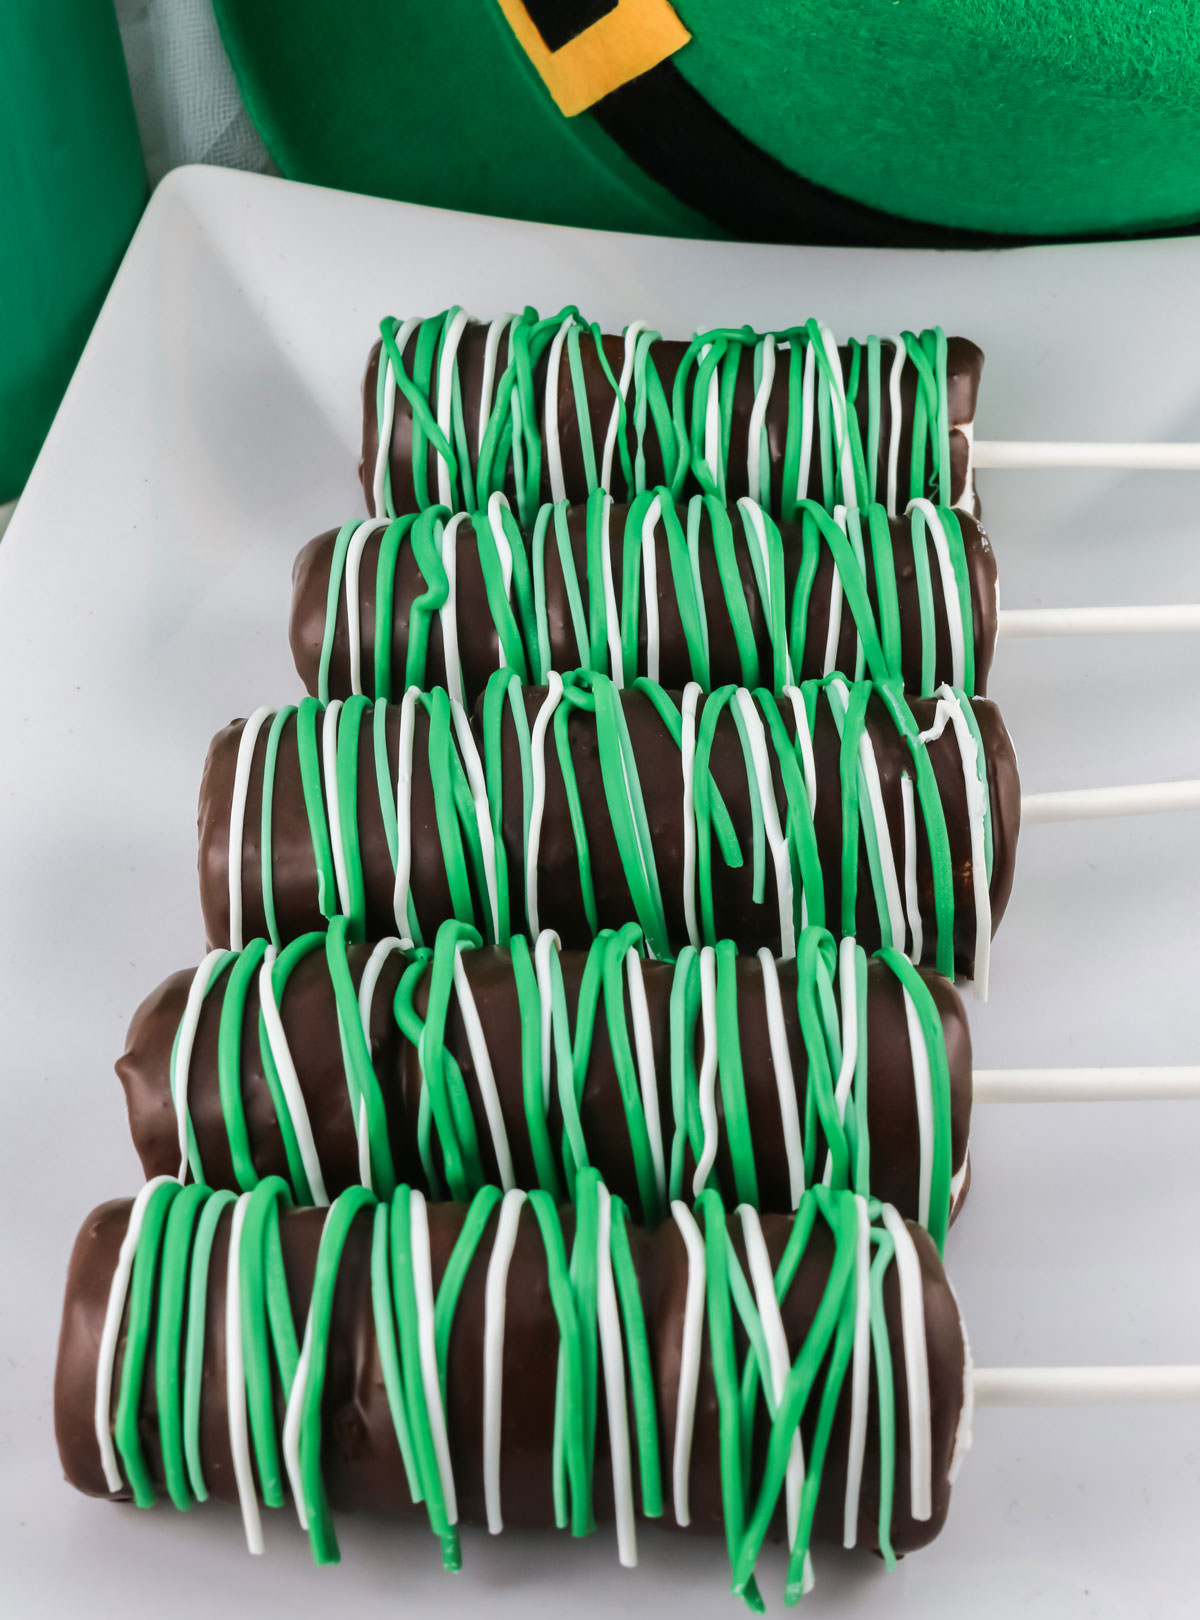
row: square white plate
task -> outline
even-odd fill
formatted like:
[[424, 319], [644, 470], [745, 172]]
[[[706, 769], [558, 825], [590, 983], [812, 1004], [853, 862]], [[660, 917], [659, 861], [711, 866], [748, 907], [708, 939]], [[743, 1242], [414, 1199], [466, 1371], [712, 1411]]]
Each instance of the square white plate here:
[[[330, 1604], [449, 1616], [564, 1606], [581, 1616], [732, 1613], [723, 1547], [647, 1531], [637, 1574], [620, 1571], [608, 1533], [580, 1546], [553, 1535], [501, 1538], [467, 1532], [463, 1575], [443, 1578], [433, 1537], [420, 1528], [343, 1520], [341, 1571], [315, 1572], [290, 1512], [271, 1517], [266, 1558], [248, 1558], [232, 1511], [139, 1514], [79, 1498], [59, 1478], [49, 1397], [64, 1268], [77, 1226], [97, 1201], [134, 1190], [139, 1176], [112, 1067], [135, 1004], [166, 972], [197, 959], [203, 944], [195, 881], [194, 800], [207, 739], [234, 714], [297, 695], [286, 640], [291, 560], [307, 537], [363, 510], [355, 476], [361, 370], [379, 317], [463, 305], [480, 314], [573, 301], [608, 328], [642, 315], [672, 335], [715, 323], [789, 324], [816, 313], [842, 335], [939, 323], [977, 338], [988, 352], [978, 430], [989, 437], [1200, 438], [1200, 240], [967, 255], [790, 249], [615, 236], [440, 213], [206, 168], [176, 172], [155, 193], [0, 551], [3, 963], [0, 969], [0, 1608], [15, 1616], [189, 1617], [324, 1613]], [[974, 1190], [947, 1255], [980, 1363], [1200, 1361], [1200, 1104], [980, 1108], [974, 1134]], [[1200, 1409], [982, 1411], [944, 1536], [889, 1577], [875, 1560], [819, 1549], [812, 1613], [928, 1620], [1195, 1615]], [[1179, 816], [1027, 830], [1014, 899], [995, 947], [991, 1003], [973, 1016], [980, 1065], [1200, 1060], [1200, 818]], [[1003, 644], [994, 681], [1032, 789], [1200, 775], [1200, 641], [1181, 637]], [[1086, 473], [982, 475], [983, 500], [1009, 605], [1200, 599], [1200, 478]], [[766, 1559], [763, 1591], [781, 1591], [781, 1560]]]

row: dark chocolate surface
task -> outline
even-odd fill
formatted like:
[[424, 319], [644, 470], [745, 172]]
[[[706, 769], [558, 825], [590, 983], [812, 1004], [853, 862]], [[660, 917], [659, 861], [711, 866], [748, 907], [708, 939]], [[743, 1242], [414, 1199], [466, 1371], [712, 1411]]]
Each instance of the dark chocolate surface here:
[[[904, 1002], [900, 983], [881, 963], [868, 968], [866, 1008], [868, 1115], [873, 1193], [914, 1219], [918, 1211], [920, 1140]], [[360, 1180], [355, 1120], [344, 1070], [333, 991], [322, 952], [303, 958], [288, 983], [280, 1010], [330, 1196]], [[135, 1013], [117, 1071], [124, 1087], [133, 1139], [147, 1177], [178, 1172], [178, 1127], [170, 1089], [170, 1056], [192, 978], [187, 970], [165, 979]], [[538, 1185], [523, 1096], [522, 1051], [541, 1034], [525, 1028], [508, 952], [500, 947], [467, 951], [461, 959], [485, 1032], [518, 1186]], [[792, 1205], [776, 1078], [769, 1048], [761, 962], [745, 956], [736, 962], [741, 1057], [761, 1209], [786, 1213]], [[419, 1055], [389, 1014], [401, 963], [395, 955], [387, 959], [372, 1006], [371, 1044], [374, 1069], [381, 1082], [393, 1155], [400, 1179], [425, 1186], [416, 1140], [421, 1083]], [[643, 1216], [617, 1069], [601, 1009], [581, 1095], [581, 1113], [590, 1161], [640, 1220]], [[202, 1005], [189, 1076], [189, 1113], [207, 1183], [236, 1188], [217, 1076], [217, 1036], [228, 978], [220, 979]], [[253, 1160], [260, 1177], [289, 1171], [259, 1052], [257, 986], [248, 995], [242, 1045], [242, 1096]], [[965, 1161], [971, 1103], [971, 1046], [965, 1009], [952, 984], [933, 972], [923, 971], [941, 1017], [950, 1074], [952, 1171]], [[670, 966], [652, 961], [642, 964], [662, 1118], [671, 1120]], [[489, 1182], [500, 1180], [476, 1069], [456, 997], [446, 1029], [446, 1045], [461, 1070]], [[796, 1011], [794, 962], [778, 968], [801, 1121], [809, 1064]], [[721, 1089], [717, 1090], [719, 1149], [716, 1170], [722, 1188], [735, 1188]], [[569, 951], [560, 960], [573, 1025], [585, 957]], [[563, 1118], [554, 1087], [548, 1116], [551, 1142], [560, 1142]], [[371, 948], [365, 944], [348, 950], [351, 974], [356, 986]], [[417, 993], [416, 1008], [425, 1015], [428, 976]], [[684, 1167], [688, 1186], [695, 1166], [689, 1155]]]
[[[635, 761], [665, 761], [663, 769], [643, 768], [640, 777], [671, 941], [683, 946], [688, 937], [684, 908], [684, 817], [677, 749], [652, 701], [638, 690], [623, 693], [622, 707]], [[860, 839], [856, 915], [842, 926], [842, 798], [838, 787], [841, 740], [828, 704], [820, 703], [814, 730], [817, 789], [816, 831], [825, 888], [827, 927], [855, 935], [867, 950], [878, 948], [880, 932], [865, 846]], [[635, 913], [606, 800], [593, 716], [575, 709], [567, 722], [570, 747], [594, 878], [598, 927], [619, 927]], [[557, 751], [549, 749], [545, 804], [538, 863], [541, 926], [553, 926], [569, 944], [590, 936], [579, 870], [579, 855]], [[968, 817], [960, 756], [951, 727], [927, 744], [948, 825], [954, 882], [956, 972], [969, 976], [973, 967], [975, 923]], [[1001, 920], [1011, 888], [1019, 812], [1019, 782], [1011, 743], [994, 704], [982, 699], [973, 705], [983, 739], [993, 806], [994, 860], [991, 894], [993, 931]], [[754, 899], [753, 861], [731, 868], [714, 857], [713, 895], [716, 934], [746, 952], [781, 949], [778, 902], [769, 879], [761, 902]], [[710, 759], [711, 776], [730, 814], [743, 851], [751, 849], [752, 810], [742, 745], [732, 714], [726, 708], [717, 724]], [[898, 869], [903, 872], [901, 776], [911, 770], [911, 757], [877, 694], [872, 695], [867, 717]], [[526, 864], [519, 756], [512, 740], [512, 715], [506, 710], [503, 749], [503, 828], [511, 894], [524, 894]], [[918, 812], [916, 879], [928, 961], [933, 934], [934, 911], [932, 865]], [[935, 701], [912, 699], [909, 706], [922, 731], [933, 723]], [[776, 799], [782, 810], [786, 801], [776, 755], [770, 754]], [[530, 721], [543, 699], [542, 689], [526, 688], [525, 705]], [[795, 736], [790, 712], [784, 716], [789, 736]]]
[[[389, 1412], [376, 1342], [369, 1284], [370, 1220], [362, 1213], [351, 1228], [339, 1274], [323, 1403], [322, 1468], [332, 1506], [394, 1516], [423, 1518], [425, 1510], [411, 1502]], [[544, 1252], [532, 1213], [523, 1210], [507, 1286], [501, 1485], [506, 1526], [550, 1527], [554, 1523], [551, 1481], [553, 1398], [558, 1331], [548, 1292]], [[896, 1465], [892, 1541], [897, 1554], [917, 1549], [938, 1535], [951, 1497], [948, 1474], [963, 1401], [965, 1347], [958, 1310], [930, 1238], [912, 1227], [922, 1272], [931, 1389], [933, 1512], [925, 1522], [910, 1516], [909, 1432], [896, 1271], [891, 1266], [884, 1284], [884, 1305], [896, 1377]], [[86, 1494], [107, 1496], [93, 1419], [98, 1348], [112, 1276], [131, 1205], [124, 1199], [103, 1205], [88, 1217], [75, 1244], [68, 1275], [55, 1383], [55, 1430], [66, 1479]], [[482, 1359], [485, 1278], [495, 1227], [494, 1215], [468, 1271], [450, 1335], [447, 1381], [448, 1430], [461, 1522], [483, 1524]], [[686, 1252], [674, 1222], [652, 1234], [631, 1230], [631, 1246], [650, 1342], [664, 1483], [670, 1523], [670, 1478], [687, 1276]], [[218, 1499], [236, 1501], [225, 1392], [225, 1284], [231, 1216], [227, 1210], [218, 1227], [210, 1266], [201, 1412], [201, 1458], [210, 1493]], [[690, 1479], [692, 1531], [716, 1535], [723, 1531], [716, 1390], [706, 1335], [701, 1361]], [[798, 1354], [823, 1292], [832, 1256], [832, 1240], [819, 1220], [781, 1312], [791, 1356]], [[286, 1213], [281, 1220], [284, 1262], [297, 1332], [303, 1329], [325, 1212], [311, 1209]], [[848, 1379], [841, 1392], [816, 1513], [815, 1534], [821, 1540], [841, 1539], [850, 1404]], [[875, 1546], [879, 1473], [877, 1395], [872, 1378], [859, 1518], [859, 1545]], [[444, 1204], [429, 1206], [434, 1288], [438, 1285], [463, 1220], [463, 1206]], [[151, 1473], [162, 1488], [153, 1374], [143, 1382], [139, 1430]], [[600, 1400], [595, 1470], [597, 1518], [612, 1515], [608, 1441], [604, 1400]], [[766, 1216], [762, 1223], [770, 1261], [777, 1265], [791, 1227], [789, 1216]], [[811, 1401], [801, 1425], [807, 1455], [811, 1449], [816, 1403]], [[118, 1389], [126, 1342], [122, 1325], [113, 1388]], [[573, 1228], [572, 1211], [561, 1214], [568, 1246]], [[742, 1254], [739, 1222], [730, 1222], [735, 1249]], [[283, 1402], [276, 1388], [276, 1420], [282, 1426]], [[738, 1325], [738, 1354], [747, 1349]]]
[[[758, 657], [758, 669], [742, 667], [706, 512], [700, 526], [700, 582], [709, 629], [710, 686], [727, 684], [772, 685], [770, 644], [763, 601], [739, 519], [733, 525], [738, 570]], [[429, 588], [410, 544], [399, 548], [391, 624], [391, 691], [378, 692], [375, 682], [377, 579], [381, 534], [366, 540], [359, 575], [361, 688], [370, 697], [398, 698], [405, 684], [414, 605]], [[473, 701], [502, 661], [472, 519], [460, 526], [455, 550], [458, 641], [466, 700]], [[316, 537], [299, 553], [294, 570], [290, 638], [297, 669], [308, 691], [316, 695], [337, 530]], [[996, 639], [996, 563], [990, 544], [978, 520], [959, 513], [972, 604], [976, 693], [985, 693]], [[898, 587], [902, 656], [901, 676], [906, 691], [923, 689], [921, 620], [910, 523], [904, 518], [889, 520]], [[678, 597], [663, 550], [658, 575], [659, 675], [662, 685], [681, 687], [698, 675], [691, 664]], [[557, 545], [547, 545], [546, 598], [552, 667], [561, 671], [579, 666], [580, 653]], [[832, 555], [824, 545], [812, 587], [802, 659], [794, 672], [797, 680], [823, 675], [835, 570]], [[352, 689], [344, 580], [339, 593], [329, 672], [329, 697], [347, 696]], [[935, 657], [933, 686], [954, 679], [944, 594], [934, 589]], [[586, 558], [586, 507], [576, 506], [569, 512], [568, 525], [584, 615], [589, 609]], [[783, 544], [785, 601], [792, 601], [804, 549], [800, 522], [779, 523]], [[434, 622], [419, 685], [445, 685], [445, 652], [440, 626]], [[851, 615], [845, 611], [833, 667], [854, 675], [857, 640]], [[614, 579], [621, 580], [627, 507], [616, 506], [610, 518]], [[873, 552], [867, 547], [866, 583], [873, 610], [878, 611]], [[645, 616], [639, 624], [637, 674], [647, 674]]]
[[[284, 731], [278, 753], [272, 811], [272, 861], [275, 900], [280, 929], [289, 937], [327, 926], [319, 904], [317, 872], [299, 765], [295, 714]], [[228, 843], [235, 770], [243, 721], [235, 721], [215, 737], [204, 768], [199, 801], [199, 859], [201, 902], [209, 939], [229, 941]], [[432, 923], [455, 914], [438, 835], [437, 791], [430, 765], [429, 718], [419, 705], [415, 716], [411, 851], [413, 893], [420, 917]], [[358, 825], [367, 899], [367, 935], [379, 939], [395, 932], [393, 901], [395, 875], [382, 819], [369, 714], [363, 720], [358, 762]], [[242, 852], [243, 937], [267, 935], [261, 876], [262, 785], [267, 739], [265, 727], [256, 740], [245, 819]], [[391, 708], [386, 719], [390, 779], [395, 782], [399, 755], [400, 709]]]
[[[639, 771], [671, 939], [678, 948], [688, 941], [683, 909], [684, 817], [677, 748], [648, 696], [634, 689], [622, 694], [622, 707]], [[309, 825], [301, 787], [294, 715], [283, 732], [279, 749], [273, 812], [273, 883], [278, 926], [284, 938], [324, 927]], [[880, 945], [880, 933], [864, 843], [860, 839], [857, 913], [843, 917], [841, 885], [842, 801], [838, 788], [840, 739], [827, 702], [818, 704], [814, 742], [818, 786], [816, 828], [825, 885], [826, 917], [834, 931], [853, 932], [868, 951]], [[584, 908], [577, 846], [557, 750], [549, 748], [538, 869], [540, 927], [554, 927], [567, 947], [587, 945], [593, 932]], [[574, 709], [567, 730], [595, 880], [598, 927], [621, 927], [635, 916], [605, 797], [593, 716]], [[205, 767], [199, 803], [199, 868], [202, 906], [209, 939], [215, 945], [229, 941], [228, 871], [230, 808], [242, 721], [235, 721], [214, 739]], [[998, 711], [988, 699], [972, 704], [983, 742], [992, 808], [994, 860], [990, 889], [993, 933], [1003, 915], [1011, 891], [1020, 813], [1020, 787], [1014, 751]], [[955, 970], [969, 977], [973, 968], [975, 920], [970, 839], [961, 759], [951, 726], [927, 744], [948, 825], [955, 903]], [[418, 707], [413, 762], [412, 893], [425, 930], [454, 915], [437, 829], [437, 791], [429, 757], [427, 720]], [[394, 934], [394, 874], [383, 826], [368, 715], [363, 718], [358, 768], [358, 825], [366, 889], [366, 933], [370, 938]], [[753, 861], [735, 867], [714, 865], [715, 933], [746, 951], [781, 948], [778, 909], [769, 880], [762, 901], [754, 900]], [[502, 857], [508, 864], [511, 929], [525, 931], [525, 871], [523, 786], [510, 709], [506, 706], [501, 727]], [[898, 871], [903, 871], [901, 777], [912, 768], [910, 755], [877, 693], [872, 695], [867, 715]], [[752, 813], [742, 744], [728, 707], [717, 723], [710, 765], [744, 851], [751, 846]], [[265, 727], [254, 750], [241, 856], [245, 938], [266, 933], [261, 887], [261, 820]], [[925, 960], [932, 960], [934, 914], [931, 858], [918, 813], [916, 886], [925, 933]], [[387, 715], [388, 770], [395, 781], [400, 710]], [[934, 700], [912, 699], [909, 706], [922, 731], [932, 725]], [[532, 717], [544, 697], [541, 688], [524, 688], [525, 713]], [[776, 802], [785, 808], [782, 780], [772, 753]], [[475, 917], [486, 917], [483, 899], [477, 899]], [[789, 736], [795, 722], [784, 712]]]
[[[974, 489], [967, 484], [970, 449], [966, 429], [973, 423], [984, 355], [971, 340], [950, 336], [947, 347], [947, 399], [951, 480], [949, 503], [978, 511]], [[571, 370], [565, 363], [560, 367], [557, 409], [566, 498], [582, 501], [590, 492]], [[756, 390], [748, 350], [743, 354], [734, 391], [727, 458], [727, 496], [732, 500], [751, 493], [746, 481], [748, 432]], [[389, 455], [393, 510], [401, 514], [421, 505], [413, 482], [412, 410], [400, 393], [396, 403]], [[487, 324], [472, 321], [464, 331], [458, 353], [464, 427], [470, 443], [477, 443]], [[594, 343], [586, 333], [580, 346], [589, 421], [586, 431], [597, 452], [602, 449], [612, 409], [613, 389]], [[764, 416], [771, 472], [769, 510], [780, 511], [781, 482], [788, 413], [788, 365], [779, 364]], [[374, 513], [373, 482], [378, 449], [377, 384], [381, 345], [377, 340], [370, 352], [363, 387], [363, 436], [360, 475], [369, 511]], [[907, 501], [916, 377], [911, 363], [901, 372], [900, 490]], [[679, 365], [690, 346], [684, 340], [659, 339], [654, 346], [654, 360], [668, 400]], [[643, 489], [668, 480], [657, 435], [646, 432]], [[881, 390], [878, 488], [886, 491], [887, 451], [891, 426], [891, 404], [886, 386]], [[620, 376], [624, 347], [622, 336], [606, 333], [601, 344], [613, 376]], [[632, 495], [617, 456], [609, 491], [617, 501]], [[806, 495], [821, 496], [821, 455], [814, 452]], [[544, 399], [548, 352], [532, 370], [536, 398]], [[861, 386], [853, 405], [866, 441], [867, 389]], [[552, 499], [547, 467], [543, 457], [540, 499]], [[435, 462], [427, 450], [428, 488], [437, 490]], [[885, 381], [894, 347], [885, 338], [882, 348]], [[850, 376], [851, 350], [839, 349], [843, 376]], [[411, 365], [417, 340], [415, 331], [402, 358]], [[632, 423], [625, 429], [632, 459], [636, 446]], [[437, 413], [435, 383], [430, 404]], [[937, 499], [936, 487], [921, 492]], [[510, 481], [504, 492], [516, 495]]]

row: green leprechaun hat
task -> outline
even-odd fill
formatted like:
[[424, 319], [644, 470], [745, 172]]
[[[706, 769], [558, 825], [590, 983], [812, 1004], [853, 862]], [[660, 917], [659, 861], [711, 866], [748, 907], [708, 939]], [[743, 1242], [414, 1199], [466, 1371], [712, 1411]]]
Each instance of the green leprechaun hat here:
[[443, 206], [558, 222], [667, 233], [824, 242], [953, 245], [997, 239], [1087, 237], [1170, 229], [1200, 223], [1200, 17], [1190, 0], [851, 0], [432, 0], [214, 0], [225, 39], [251, 113], [282, 171], [296, 178]]

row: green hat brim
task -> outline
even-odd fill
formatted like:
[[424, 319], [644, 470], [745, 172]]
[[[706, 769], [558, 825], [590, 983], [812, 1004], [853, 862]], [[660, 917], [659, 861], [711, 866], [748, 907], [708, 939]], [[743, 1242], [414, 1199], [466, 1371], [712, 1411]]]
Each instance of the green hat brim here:
[[218, 19], [244, 98], [269, 152], [286, 175], [311, 182], [449, 208], [604, 228], [684, 235], [713, 235], [713, 227], [641, 172], [587, 114], [564, 119], [517, 43], [495, 0], [335, 0], [215, 0]]
[[[1153, 8], [1122, 0], [931, 0], [828, 0], [821, 7], [785, 0], [672, 0], [692, 38], [668, 63], [730, 127], [785, 171], [852, 201], [909, 220], [1017, 237], [1121, 234], [1182, 226], [1200, 218], [1200, 57], [1187, 46], [1194, 33], [1194, 0], [1162, 0]], [[723, 209], [704, 195], [705, 150], [690, 151], [702, 179], [688, 207], [637, 165], [591, 113], [563, 117], [493, 0], [214, 0], [249, 110], [284, 174], [319, 183], [454, 208], [605, 228], [713, 236]], [[807, 218], [795, 208], [795, 239], [824, 239]], [[694, 142], [691, 131], [672, 128], [661, 139]], [[884, 220], [875, 240], [891, 240]]]

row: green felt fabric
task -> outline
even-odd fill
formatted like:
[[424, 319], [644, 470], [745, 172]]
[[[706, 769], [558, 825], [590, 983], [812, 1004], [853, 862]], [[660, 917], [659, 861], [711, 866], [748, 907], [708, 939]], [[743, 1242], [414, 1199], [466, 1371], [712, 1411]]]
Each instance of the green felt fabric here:
[[676, 0], [694, 41], [674, 59], [685, 76], [749, 137], [798, 172], [847, 196], [909, 217], [974, 228], [1049, 235], [1113, 232], [1200, 221], [1200, 6], [1193, 0], [864, 0]]
[[[672, 63], [738, 129], [797, 173], [861, 202], [915, 219], [1016, 234], [1117, 234], [1200, 221], [1200, 4], [1189, 0], [848, 0], [674, 0], [693, 37]], [[284, 172], [301, 179], [458, 208], [616, 228], [706, 235], [707, 225], [643, 175], [587, 114], [565, 120], [516, 44], [495, 0], [214, 0], [251, 113]]]
[[115, 16], [104, 0], [4, 0], [0, 5], [0, 57], [5, 77], [0, 104], [0, 504], [19, 492], [38, 452], [144, 204], [146, 177]]
[[686, 235], [704, 234], [706, 223], [645, 178], [589, 118], [563, 119], [492, 0], [214, 0], [218, 17], [248, 108], [273, 158], [291, 178], [427, 204], [570, 224]]

